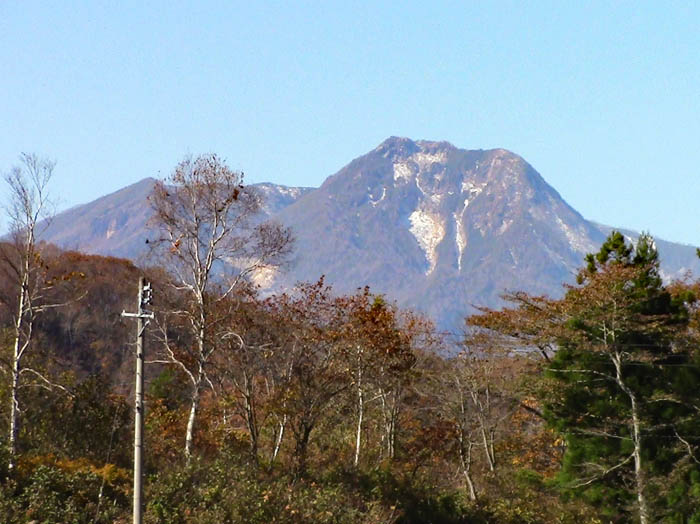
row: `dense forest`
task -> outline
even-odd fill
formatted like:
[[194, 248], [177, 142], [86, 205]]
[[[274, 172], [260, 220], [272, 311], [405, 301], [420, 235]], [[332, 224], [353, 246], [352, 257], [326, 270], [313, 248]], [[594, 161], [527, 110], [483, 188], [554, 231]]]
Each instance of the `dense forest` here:
[[0, 246], [0, 370], [0, 520], [9, 523], [125, 523], [131, 521], [135, 322], [121, 314], [136, 309], [138, 278], [145, 277], [154, 291], [146, 331], [146, 376], [144, 521], [151, 523], [302, 522], [337, 523], [403, 523], [700, 522], [700, 416], [697, 281], [663, 282], [653, 239], [643, 234], [633, 246], [617, 231], [583, 261], [576, 284], [567, 286], [559, 299], [514, 292], [506, 296], [510, 306], [500, 310], [485, 309], [465, 319], [463, 333], [440, 333], [427, 319], [364, 287], [349, 295], [338, 294], [322, 279], [264, 296], [255, 284], [257, 275], [283, 270], [295, 248], [292, 230], [256, 219], [263, 198], [214, 155], [183, 160], [149, 197], [159, 237], [148, 239], [151, 255], [140, 267], [130, 261], [65, 251], [39, 241], [52, 165], [31, 155], [7, 177], [13, 198], [8, 209], [13, 231]]

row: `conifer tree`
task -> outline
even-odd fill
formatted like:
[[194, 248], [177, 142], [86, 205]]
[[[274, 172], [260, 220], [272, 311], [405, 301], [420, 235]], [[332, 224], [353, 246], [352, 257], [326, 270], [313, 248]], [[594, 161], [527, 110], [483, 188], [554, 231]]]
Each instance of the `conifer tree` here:
[[555, 305], [560, 321], [556, 333], [558, 348], [547, 375], [558, 384], [556, 397], [548, 399], [546, 413], [550, 423], [565, 436], [567, 445], [561, 478], [565, 486], [595, 502], [607, 506], [611, 514], [630, 506], [643, 524], [661, 518], [671, 511], [662, 500], [666, 487], [660, 479], [671, 474], [680, 463], [694, 463], [700, 426], [695, 386], [700, 378], [700, 368], [693, 361], [690, 351], [679, 342], [686, 322], [682, 307], [665, 288], [659, 275], [658, 254], [650, 236], [641, 234], [635, 249], [627, 245], [619, 232], [612, 232], [597, 254], [586, 256], [587, 267], [578, 276], [579, 287], [571, 287], [564, 299]]
[[542, 355], [541, 365], [545, 381], [540, 387], [546, 420], [563, 438], [565, 449], [559, 480], [564, 491], [601, 507], [611, 519], [636, 518], [643, 523], [666, 519], [700, 518], [695, 484], [700, 485], [700, 463], [697, 452], [700, 445], [700, 403], [697, 396], [700, 368], [692, 341], [694, 334], [691, 322], [695, 299], [692, 290], [682, 283], [665, 286], [660, 275], [658, 254], [650, 235], [642, 234], [634, 247], [627, 244], [623, 234], [613, 231], [597, 252], [585, 256], [585, 267], [578, 273], [576, 286], [570, 286], [561, 300], [516, 293], [507, 296], [517, 307], [501, 311], [483, 310], [482, 314], [469, 319], [469, 325], [487, 329], [502, 344], [511, 344], [519, 350], [528, 345], [531, 355]]

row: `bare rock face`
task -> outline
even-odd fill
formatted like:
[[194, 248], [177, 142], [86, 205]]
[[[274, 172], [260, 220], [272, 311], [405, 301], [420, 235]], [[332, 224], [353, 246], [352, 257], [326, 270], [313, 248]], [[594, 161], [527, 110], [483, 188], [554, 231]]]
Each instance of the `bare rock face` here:
[[298, 237], [297, 264], [283, 284], [289, 285], [289, 278], [308, 279], [325, 273], [329, 280], [345, 291], [367, 282], [376, 290], [398, 299], [401, 304], [426, 311], [444, 326], [455, 327], [474, 305], [498, 306], [503, 291], [522, 289], [537, 293], [560, 294], [563, 281], [571, 281], [586, 252], [595, 250], [604, 239], [603, 233], [574, 210], [519, 156], [502, 149], [469, 151], [459, 149], [446, 142], [415, 141], [392, 137], [367, 154], [355, 160], [331, 177], [318, 189], [281, 211], [277, 218], [294, 229]]
[[[474, 306], [499, 307], [504, 290], [519, 290], [556, 296], [563, 292], [562, 283], [572, 282], [585, 254], [597, 250], [610, 228], [585, 220], [520, 156], [505, 150], [461, 150], [446, 142], [415, 141], [391, 136], [372, 151], [356, 159], [326, 180], [319, 189], [286, 187], [273, 184], [255, 184], [267, 201], [261, 219], [272, 218], [292, 227], [297, 240], [294, 260], [286, 272], [267, 271], [253, 276], [263, 291], [283, 289], [301, 280], [316, 280], [322, 275], [340, 291], [351, 292], [365, 284], [403, 305], [426, 312], [443, 328], [460, 329], [464, 315], [474, 312]], [[148, 179], [58, 216], [43, 237], [58, 244], [95, 253], [136, 258], [145, 251], [149, 208], [145, 199], [155, 181]], [[694, 248], [658, 240], [663, 272], [668, 278], [680, 277], [685, 270], [700, 271]], [[635, 232], [624, 232], [635, 239]]]

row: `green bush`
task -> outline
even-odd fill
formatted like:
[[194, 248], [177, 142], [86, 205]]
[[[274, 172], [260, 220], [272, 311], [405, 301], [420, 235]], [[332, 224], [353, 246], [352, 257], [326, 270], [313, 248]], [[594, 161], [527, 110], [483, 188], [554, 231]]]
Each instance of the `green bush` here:
[[[26, 477], [17, 481], [8, 479], [1, 485], [0, 520], [8, 524], [35, 521], [42, 524], [67, 523], [79, 524], [98, 523], [112, 523], [128, 514], [128, 499], [107, 484], [103, 485], [102, 477], [92, 472], [83, 470], [70, 471], [54, 465], [42, 465], [33, 469]], [[100, 492], [103, 498], [100, 503]]]

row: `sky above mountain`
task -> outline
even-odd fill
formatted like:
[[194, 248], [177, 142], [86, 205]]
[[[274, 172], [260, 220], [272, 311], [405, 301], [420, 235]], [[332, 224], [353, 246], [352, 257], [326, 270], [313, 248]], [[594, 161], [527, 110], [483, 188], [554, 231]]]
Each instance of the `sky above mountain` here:
[[392, 135], [448, 141], [471, 149], [504, 147], [524, 157], [587, 219], [643, 230], [667, 239], [700, 245], [696, 207], [700, 196], [700, 99], [697, 94], [700, 83], [700, 6], [690, 3], [552, 3], [491, 2], [487, 5], [446, 2], [302, 2], [162, 2], [78, 2], [0, 2], [0, 120], [0, 170], [6, 172], [26, 150], [57, 160], [53, 190], [61, 209], [90, 200], [148, 176], [165, 176], [185, 154], [215, 151], [254, 182], [266, 181], [297, 186], [316, 186], [347, 162]]

